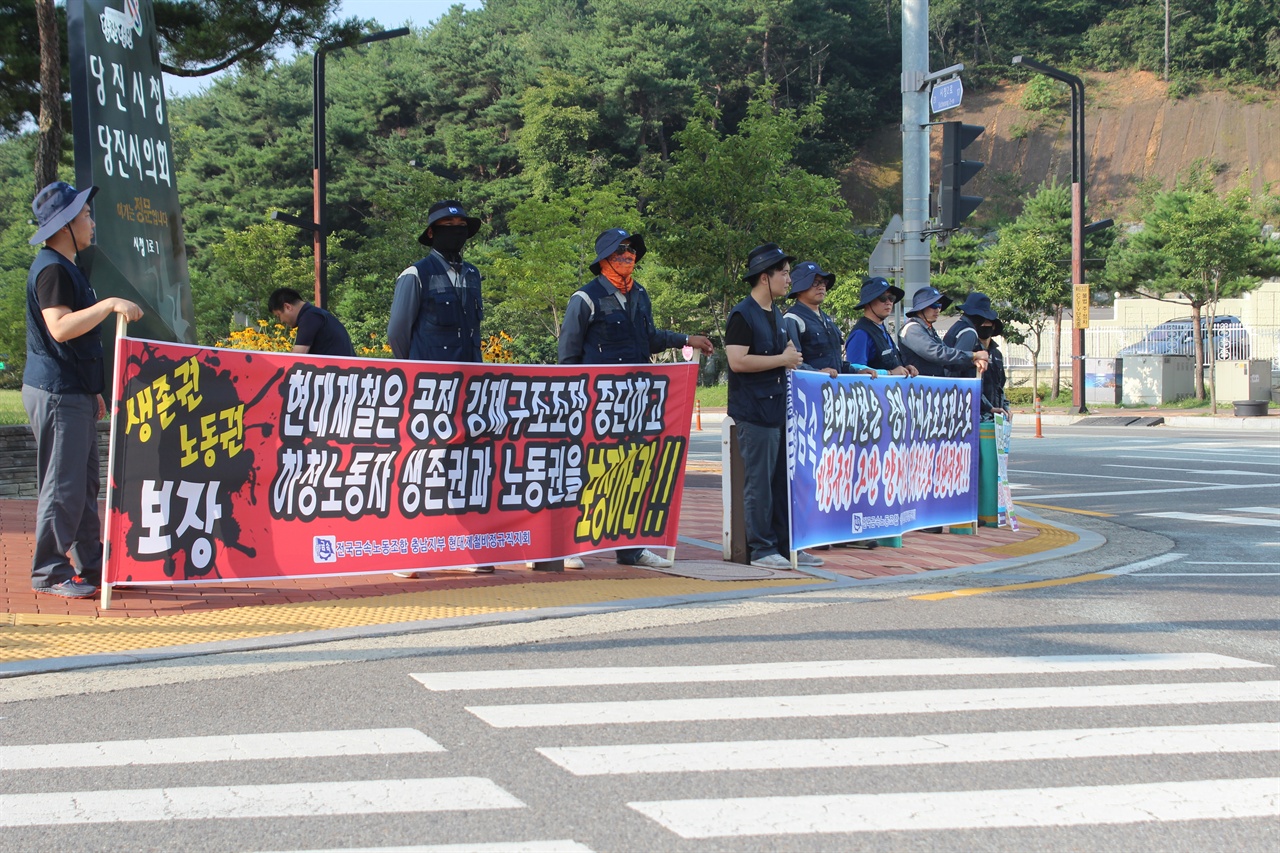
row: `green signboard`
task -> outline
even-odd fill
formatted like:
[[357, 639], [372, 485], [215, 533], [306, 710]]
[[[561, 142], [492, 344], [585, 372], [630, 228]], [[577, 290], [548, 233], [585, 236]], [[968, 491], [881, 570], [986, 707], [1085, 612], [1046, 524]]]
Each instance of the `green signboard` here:
[[[81, 262], [99, 296], [119, 296], [137, 302], [146, 314], [143, 320], [130, 326], [130, 335], [184, 343], [195, 343], [191, 294], [156, 29], [151, 0], [67, 0], [67, 10], [77, 187], [99, 186], [93, 205], [96, 232], [95, 246], [81, 252]], [[104, 327], [104, 344], [113, 336], [114, 328]]]

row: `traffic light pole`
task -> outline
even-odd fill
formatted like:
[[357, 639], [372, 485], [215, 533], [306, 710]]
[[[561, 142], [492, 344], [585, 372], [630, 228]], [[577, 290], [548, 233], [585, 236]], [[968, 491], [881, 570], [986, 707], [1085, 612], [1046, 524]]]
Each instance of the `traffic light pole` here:
[[925, 232], [929, 216], [930, 170], [930, 103], [926, 84], [929, 76], [928, 28], [929, 0], [902, 0], [902, 74], [903, 202], [902, 285], [909, 303], [915, 291], [930, 284], [930, 245]]

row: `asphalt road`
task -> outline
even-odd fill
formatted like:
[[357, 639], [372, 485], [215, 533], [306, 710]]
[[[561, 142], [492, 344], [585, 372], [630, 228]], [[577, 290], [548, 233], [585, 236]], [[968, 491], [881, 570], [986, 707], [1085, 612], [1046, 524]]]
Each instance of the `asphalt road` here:
[[1071, 558], [958, 581], [934, 580], [341, 643], [10, 680], [0, 690], [0, 849], [304, 850], [377, 848], [522, 850], [1272, 850], [1280, 846], [1280, 638], [1276, 613], [1280, 459], [1269, 439], [1164, 430], [1085, 432], [1061, 428], [1046, 440], [1018, 437], [1013, 477], [1022, 500], [1063, 509], [1038, 512], [1107, 536], [1107, 546]]

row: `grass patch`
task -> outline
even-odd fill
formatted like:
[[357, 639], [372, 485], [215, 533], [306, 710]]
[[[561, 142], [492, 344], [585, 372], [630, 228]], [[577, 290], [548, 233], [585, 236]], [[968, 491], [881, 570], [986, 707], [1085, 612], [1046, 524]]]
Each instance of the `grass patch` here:
[[0, 390], [0, 425], [20, 425], [30, 423], [22, 403], [20, 390]]
[[696, 397], [702, 408], [727, 408], [727, 401], [728, 385], [721, 384], [707, 387], [699, 386], [696, 390]]

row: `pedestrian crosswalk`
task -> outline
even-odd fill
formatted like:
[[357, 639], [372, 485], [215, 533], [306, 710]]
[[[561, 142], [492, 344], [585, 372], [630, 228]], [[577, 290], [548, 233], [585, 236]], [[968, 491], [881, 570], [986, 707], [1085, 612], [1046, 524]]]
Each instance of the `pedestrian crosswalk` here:
[[[403, 850], [543, 853], [605, 849], [571, 837], [591, 829], [569, 821], [556, 830], [565, 790], [588, 798], [601, 821], [618, 822], [624, 814], [656, 834], [647, 844], [661, 848], [662, 840], [737, 839], [750, 847], [813, 836], [813, 845], [834, 834], [1035, 829], [1049, 834], [1065, 828], [1280, 818], [1280, 680], [1271, 664], [1210, 653], [1115, 654], [812, 660], [684, 666], [583, 667], [409, 673], [412, 684], [492, 735], [483, 745], [448, 730], [397, 727], [0, 746], [0, 770], [26, 778], [76, 779], [77, 789], [0, 794], [0, 827], [53, 832], [84, 826], [164, 821], [294, 819], [447, 813], [503, 815], [504, 824], [547, 828], [544, 837], [515, 842], [481, 838], [465, 844], [427, 844]], [[405, 756], [415, 771], [406, 778], [336, 778], [310, 770], [310, 761]], [[202, 784], [93, 787], [92, 774], [162, 766], [189, 767]], [[539, 788], [526, 790], [499, 770], [501, 763], [534, 765]], [[270, 783], [253, 783], [252, 762], [275, 762]], [[433, 762], [446, 762], [455, 773], [432, 774]], [[225, 767], [227, 785], [212, 783]]]
[[[530, 690], [553, 691], [555, 701], [470, 704], [466, 709], [495, 729], [541, 729], [557, 741], [535, 751], [572, 776], [636, 779], [636, 791], [653, 792], [641, 779], [665, 778], [670, 799], [628, 798], [626, 806], [683, 839], [722, 839], [889, 832], [1070, 827], [1280, 817], [1280, 780], [1274, 772], [1280, 745], [1280, 683], [1269, 664], [1212, 654], [1103, 655], [811, 661], [732, 665], [590, 668], [415, 673], [411, 676], [432, 692], [488, 692], [511, 700]], [[729, 735], [744, 721], [864, 719], [889, 716], [931, 730], [923, 734], [872, 737], [682, 740], [653, 738], [654, 724], [699, 724]], [[1101, 784], [973, 788], [974, 767], [1079, 765], [1115, 768], [1122, 759], [1141, 759]], [[1153, 759], [1201, 758], [1240, 756], [1239, 778], [1124, 778]], [[1088, 725], [1105, 713], [1199, 717], [1207, 708], [1235, 706], [1256, 719], [1240, 722]], [[871, 768], [929, 769], [930, 785], [922, 790], [874, 792], [848, 781]], [[779, 778], [776, 792], [764, 795], [705, 797], [700, 779], [752, 774], [745, 787], [757, 793]], [[1085, 725], [1069, 728], [1001, 728], [991, 725], [1022, 711], [1067, 715]], [[840, 772], [824, 792], [799, 794], [777, 775], [789, 771]], [[953, 686], [909, 690], [885, 689], [878, 679], [946, 678]], [[603, 687], [634, 693], [605, 701], [567, 701], [566, 691], [597, 691]], [[982, 686], [990, 676], [1035, 680], [1026, 686]], [[760, 696], [757, 685], [786, 680], [789, 689]], [[670, 685], [683, 695], [651, 699], [653, 685]], [[797, 691], [798, 682], [835, 689]], [[1122, 674], [1126, 683], [1089, 683]], [[574, 731], [584, 731], [582, 744], [572, 744]], [[959, 722], [976, 727], [955, 732]]]

